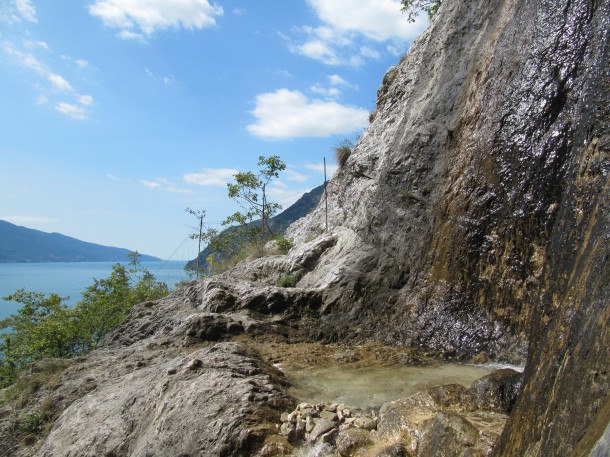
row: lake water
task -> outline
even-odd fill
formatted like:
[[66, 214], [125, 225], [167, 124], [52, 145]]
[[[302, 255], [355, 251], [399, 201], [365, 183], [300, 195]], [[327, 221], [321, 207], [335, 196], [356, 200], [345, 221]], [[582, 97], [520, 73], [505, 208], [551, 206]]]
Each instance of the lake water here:
[[[108, 277], [112, 270], [112, 266], [118, 262], [72, 262], [66, 263], [59, 262], [55, 263], [0, 263], [0, 320], [16, 312], [20, 305], [14, 302], [4, 300], [3, 297], [7, 296], [22, 288], [29, 292], [56, 293], [63, 297], [70, 297], [67, 303], [73, 304], [81, 298], [81, 293], [89, 286], [93, 284], [93, 279], [103, 279]], [[165, 282], [172, 289], [178, 281], [189, 279], [184, 269], [187, 261], [159, 261], [157, 262], [141, 262], [141, 266], [154, 274], [157, 280]]]

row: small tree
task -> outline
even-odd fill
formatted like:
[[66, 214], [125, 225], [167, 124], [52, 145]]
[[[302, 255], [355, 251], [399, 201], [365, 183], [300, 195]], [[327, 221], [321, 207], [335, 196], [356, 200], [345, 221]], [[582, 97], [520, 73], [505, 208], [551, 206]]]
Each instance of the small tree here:
[[429, 18], [432, 18], [439, 8], [443, 1], [444, 0], [401, 0], [402, 5], [401, 11], [408, 14], [408, 22], [414, 22], [416, 17], [421, 10], [427, 13]]
[[[236, 224], [247, 231], [246, 235], [250, 238], [265, 232], [270, 238], [274, 235], [269, 223], [270, 218], [282, 207], [277, 203], [269, 201], [267, 185], [275, 178], [279, 178], [279, 172], [286, 168], [286, 164], [277, 156], [264, 157], [259, 155], [258, 167], [260, 167], [258, 174], [250, 171], [234, 174], [235, 183], [228, 183], [228, 196], [239, 203], [243, 210], [235, 213], [227, 218], [222, 224]], [[260, 218], [260, 226], [256, 226], [251, 222]]]
[[41, 293], [27, 292], [22, 288], [4, 299], [18, 302], [22, 305], [18, 312], [0, 321], [0, 329], [7, 329], [0, 340], [0, 387], [10, 385], [21, 368], [29, 363], [46, 357], [67, 358], [84, 353], [97, 346], [104, 335], [120, 325], [135, 304], [145, 301], [158, 299], [168, 294], [168, 289], [165, 283], [157, 281], [152, 273], [140, 267], [138, 252], [130, 255], [129, 270], [123, 265], [117, 262], [108, 278], [100, 280], [95, 279], [93, 284], [85, 290], [80, 301], [72, 309], [63, 303], [67, 299], [53, 293], [46, 295]]

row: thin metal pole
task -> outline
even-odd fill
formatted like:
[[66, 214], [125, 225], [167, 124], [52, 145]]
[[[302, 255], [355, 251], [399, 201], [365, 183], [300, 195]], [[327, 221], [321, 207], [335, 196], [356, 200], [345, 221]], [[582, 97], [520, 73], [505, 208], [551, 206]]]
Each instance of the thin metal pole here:
[[325, 203], [325, 207], [326, 227], [326, 232], [328, 232], [328, 204], [327, 183], [326, 164], [326, 160], [324, 156], [324, 185]]
[[198, 240], [198, 252], [196, 266], [196, 278], [198, 281], [199, 277], [199, 266], [201, 250], [202, 229], [203, 223], [204, 214], [201, 214], [200, 217], [199, 233]]

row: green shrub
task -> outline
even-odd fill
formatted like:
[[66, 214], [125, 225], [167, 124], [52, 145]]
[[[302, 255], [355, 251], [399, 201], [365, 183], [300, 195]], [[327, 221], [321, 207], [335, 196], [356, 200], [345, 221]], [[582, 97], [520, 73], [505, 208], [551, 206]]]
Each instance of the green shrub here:
[[275, 241], [278, 247], [281, 254], [287, 254], [290, 249], [294, 246], [294, 242], [290, 239], [287, 238], [282, 235], [275, 237]]
[[300, 278], [299, 275], [295, 274], [286, 273], [286, 274], [281, 275], [276, 282], [276, 285], [279, 287], [289, 288], [294, 287], [296, 286]]
[[27, 435], [36, 435], [40, 433], [44, 428], [46, 424], [50, 419], [49, 414], [45, 411], [42, 410], [37, 412], [26, 415], [20, 422], [20, 428], [21, 432]]
[[94, 279], [94, 284], [86, 289], [81, 300], [72, 309], [63, 303], [65, 299], [53, 293], [48, 295], [26, 291], [22, 288], [4, 299], [18, 302], [22, 305], [18, 312], [0, 321], [0, 329], [7, 329], [0, 342], [0, 388], [10, 385], [17, 379], [19, 371], [37, 361], [47, 358], [68, 358], [77, 356], [97, 347], [103, 336], [120, 325], [135, 304], [146, 301], [158, 299], [168, 294], [168, 289], [165, 283], [157, 281], [151, 273], [139, 267], [138, 254], [134, 252], [128, 269], [120, 263], [114, 265], [110, 277], [102, 280]]

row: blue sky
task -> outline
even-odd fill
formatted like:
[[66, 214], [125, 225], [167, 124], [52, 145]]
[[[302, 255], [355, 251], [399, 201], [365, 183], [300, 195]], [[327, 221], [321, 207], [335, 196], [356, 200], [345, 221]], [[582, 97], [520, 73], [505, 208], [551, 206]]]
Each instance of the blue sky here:
[[321, 167], [324, 158], [334, 167], [333, 148], [345, 139], [355, 140], [368, 123], [369, 112], [374, 110], [376, 91], [386, 69], [398, 60], [427, 23], [423, 16], [411, 25], [400, 11], [400, 0], [230, 0], [214, 2], [206, 0], [0, 0], [0, 158], [0, 219], [48, 232], [57, 232], [91, 242], [122, 247], [173, 260], [195, 257], [197, 244], [188, 238], [197, 221], [183, 210], [188, 207], [207, 211], [206, 221], [214, 226], [238, 208], [226, 195], [226, 184], [237, 171], [254, 170], [259, 156], [279, 155], [289, 166], [271, 189], [271, 196], [286, 208], [306, 191], [324, 182]]

